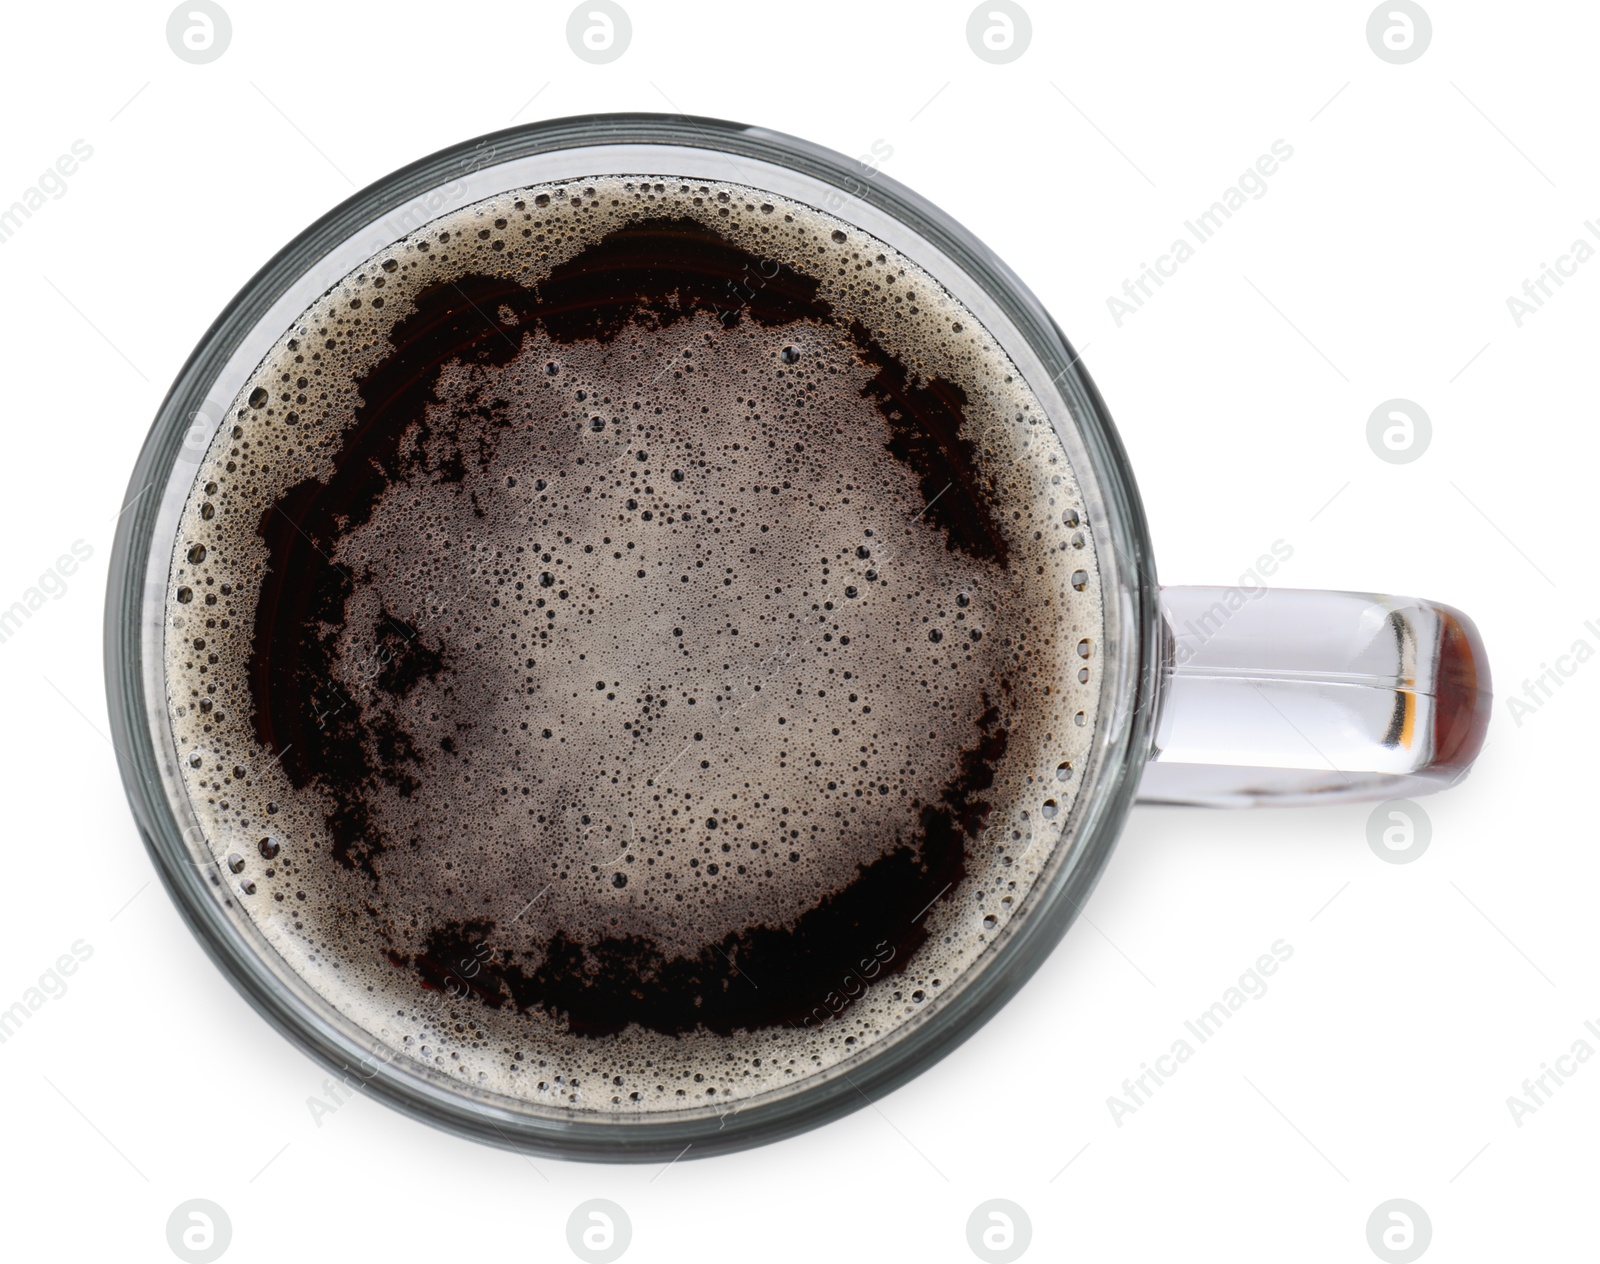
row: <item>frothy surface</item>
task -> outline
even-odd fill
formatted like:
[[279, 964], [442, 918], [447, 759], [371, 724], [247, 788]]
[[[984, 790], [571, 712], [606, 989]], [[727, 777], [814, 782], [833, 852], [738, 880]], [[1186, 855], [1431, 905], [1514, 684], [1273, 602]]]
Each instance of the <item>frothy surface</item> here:
[[202, 465], [173, 553], [168, 650], [170, 710], [192, 802], [242, 906], [311, 986], [398, 1051], [474, 1087], [557, 1109], [667, 1111], [743, 1099], [837, 1064], [922, 1014], [1005, 928], [1050, 852], [1093, 728], [1100, 593], [1077, 489], [1059, 441], [1002, 352], [954, 298], [891, 248], [828, 216], [749, 189], [638, 177], [508, 193], [444, 217], [381, 253], [315, 304], [260, 365]]

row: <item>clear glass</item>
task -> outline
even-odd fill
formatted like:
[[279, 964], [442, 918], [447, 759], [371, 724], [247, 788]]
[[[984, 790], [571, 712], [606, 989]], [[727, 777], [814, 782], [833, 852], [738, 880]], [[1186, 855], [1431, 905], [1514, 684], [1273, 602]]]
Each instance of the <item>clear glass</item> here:
[[1152, 755], [1140, 785], [1139, 801], [1214, 806], [1276, 806], [1413, 796], [1446, 788], [1464, 777], [1484, 742], [1492, 696], [1487, 660], [1476, 626], [1462, 613], [1439, 603], [1371, 594], [1294, 590], [1175, 587], [1162, 590], [1162, 611], [1172, 651], [1162, 670], [1161, 714]]
[[[548, 122], [498, 133], [436, 154], [377, 182], [310, 227], [257, 273], [206, 333], [163, 403], [131, 478], [111, 564], [106, 617], [107, 694], [124, 786], [159, 875], [200, 943], [263, 1017], [336, 1073], [358, 1074], [370, 1092], [422, 1120], [492, 1144], [573, 1158], [651, 1160], [716, 1153], [776, 1139], [837, 1117], [894, 1088], [954, 1047], [1014, 994], [1068, 928], [1102, 871], [1133, 798], [1212, 803], [1313, 800], [1334, 792], [1325, 763], [1307, 758], [1288, 768], [1269, 756], [1284, 743], [1252, 719], [1252, 695], [1283, 711], [1354, 782], [1371, 789], [1380, 775], [1440, 784], [1469, 764], [1478, 740], [1442, 741], [1441, 713], [1482, 716], [1488, 676], [1471, 624], [1443, 608], [1393, 603], [1381, 618], [1374, 599], [1332, 594], [1270, 594], [1196, 636], [1185, 625], [1208, 626], [1206, 590], [1157, 589], [1144, 516], [1125, 456], [1098, 394], [1065, 338], [1021, 282], [976, 239], [938, 210], [882, 175], [806, 142], [737, 124], [675, 116], [613, 115]], [[195, 821], [179, 776], [165, 699], [163, 647], [167, 569], [178, 518], [199, 462], [237, 392], [275, 338], [340, 276], [393, 241], [438, 216], [499, 192], [558, 179], [661, 171], [767, 189], [849, 220], [910, 256], [975, 313], [1008, 353], [1044, 407], [1077, 473], [1104, 588], [1104, 629], [1097, 657], [1100, 717], [1078, 792], [1043, 874], [978, 962], [912, 1020], [841, 1066], [739, 1105], [609, 1119], [538, 1109], [430, 1074], [348, 1022], [286, 966], [232, 899]], [[1397, 696], [1409, 701], [1397, 743], [1390, 732]], [[1282, 657], [1268, 651], [1281, 640], [1305, 652]]]

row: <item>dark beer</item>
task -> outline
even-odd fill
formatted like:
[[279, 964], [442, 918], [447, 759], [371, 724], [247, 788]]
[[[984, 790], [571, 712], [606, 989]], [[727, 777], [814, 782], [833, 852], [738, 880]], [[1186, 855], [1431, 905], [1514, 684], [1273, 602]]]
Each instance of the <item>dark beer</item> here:
[[180, 528], [169, 583], [168, 685], [173, 731], [191, 800], [231, 893], [309, 986], [398, 1052], [470, 1087], [560, 1109], [651, 1111], [718, 1105], [789, 1084], [868, 1048], [935, 1003], [1008, 925], [1059, 841], [1095, 724], [1100, 596], [1089, 528], [1066, 448], [1017, 369], [970, 311], [909, 259], [850, 225], [758, 190], [662, 177], [607, 178], [504, 194], [445, 216], [373, 257], [306, 311], [253, 373], [202, 464]]

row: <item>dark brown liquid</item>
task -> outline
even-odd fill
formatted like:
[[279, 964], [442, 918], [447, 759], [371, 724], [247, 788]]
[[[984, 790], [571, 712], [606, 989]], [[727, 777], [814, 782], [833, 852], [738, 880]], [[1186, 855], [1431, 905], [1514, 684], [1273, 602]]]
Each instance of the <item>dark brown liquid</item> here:
[[453, 1080], [553, 1109], [676, 1110], [777, 1090], [860, 1053], [955, 989], [1046, 873], [1093, 734], [1100, 598], [1081, 497], [1060, 439], [1007, 357], [969, 311], [891, 247], [819, 212], [742, 186], [611, 177], [508, 193], [445, 216], [360, 265], [307, 309], [255, 370], [199, 469], [174, 548], [168, 611], [169, 713], [186, 788], [229, 893], [306, 984], [387, 1046]]
[[[730, 336], [745, 321], [778, 335], [796, 326], [838, 337], [872, 373], [862, 393], [889, 426], [883, 458], [912, 468], [948, 547], [1005, 567], [1007, 542], [980, 490], [969, 443], [962, 435], [964, 392], [937, 378], [918, 384], [858, 321], [840, 328], [811, 278], [748, 254], [691, 220], [657, 218], [613, 233], [561, 266], [536, 290], [502, 278], [465, 274], [425, 290], [390, 335], [392, 350], [358, 385], [363, 405], [338, 454], [333, 477], [299, 482], [263, 513], [258, 530], [269, 549], [270, 567], [255, 614], [255, 646], [250, 665], [256, 734], [298, 787], [317, 786], [336, 805], [326, 815], [333, 862], [366, 875], [371, 907], [383, 908], [389, 871], [409, 861], [391, 829], [375, 820], [370, 801], [376, 793], [406, 798], [461, 762], [458, 739], [429, 738], [395, 708], [423, 679], [440, 685], [472, 648], [413, 626], [387, 609], [373, 635], [383, 649], [371, 690], [357, 697], [334, 683], [350, 675], [343, 633], [365, 576], [333, 561], [345, 536], [366, 524], [383, 497], [416, 480], [458, 485], [518, 477], [493, 449], [488, 430], [443, 431], [429, 412], [444, 365], [505, 366], [520, 355], [535, 328], [559, 345], [612, 342], [628, 326], [663, 334], [692, 314], [709, 313]], [[464, 991], [488, 1006], [540, 1007], [584, 1034], [614, 1034], [632, 1023], [669, 1033], [802, 1023], [861, 961], [887, 957], [889, 972], [903, 969], [927, 936], [918, 916], [965, 877], [965, 844], [984, 826], [994, 766], [1006, 750], [1007, 730], [985, 687], [975, 687], [949, 741], [958, 748], [947, 780], [930, 799], [905, 805], [905, 838], [781, 925], [746, 924], [689, 955], [671, 955], [648, 934], [593, 935], [563, 930], [536, 944], [489, 917], [426, 923], [420, 949], [391, 955], [425, 987]], [[640, 476], [670, 480], [671, 451], [641, 449]], [[512, 414], [499, 419], [505, 426], [566, 424], [567, 419]], [[529, 555], [514, 565], [526, 584], [538, 584], [543, 564]], [[796, 363], [772, 370], [801, 378], [811, 366]], [[625, 886], [627, 861], [606, 879]], [[779, 421], [773, 434], [805, 431]], [[560, 619], [573, 603], [555, 601]]]

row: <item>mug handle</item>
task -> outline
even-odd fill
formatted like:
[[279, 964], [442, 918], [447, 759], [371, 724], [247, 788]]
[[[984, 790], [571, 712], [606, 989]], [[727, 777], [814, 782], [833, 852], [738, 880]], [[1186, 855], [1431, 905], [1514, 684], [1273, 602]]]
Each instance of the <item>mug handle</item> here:
[[1462, 780], [1482, 747], [1492, 704], [1490, 672], [1480, 634], [1467, 615], [1440, 603], [1386, 595], [1291, 589], [1164, 587], [1161, 592], [1165, 644], [1155, 742], [1138, 791], [1138, 802], [1230, 807], [1271, 806], [1390, 799], [1434, 792]]

